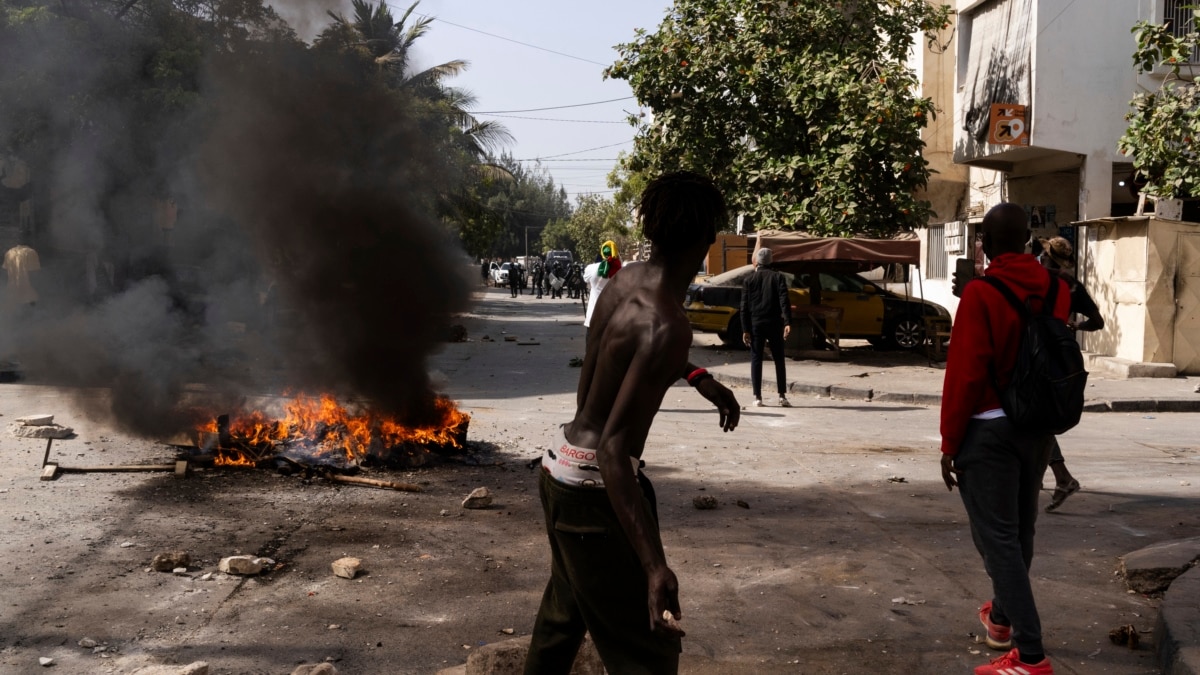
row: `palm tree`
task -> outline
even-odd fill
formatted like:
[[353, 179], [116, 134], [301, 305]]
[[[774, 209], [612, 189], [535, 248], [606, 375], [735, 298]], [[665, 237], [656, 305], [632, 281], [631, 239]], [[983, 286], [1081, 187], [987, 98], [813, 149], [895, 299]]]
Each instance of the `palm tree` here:
[[397, 21], [384, 0], [374, 4], [369, 0], [352, 0], [352, 19], [329, 11], [333, 23], [314, 40], [314, 48], [356, 53], [372, 64], [388, 86], [406, 95], [428, 137], [443, 139], [443, 148], [460, 171], [459, 188], [445, 192], [439, 206], [442, 217], [466, 227], [466, 223], [490, 223], [489, 228], [497, 227], [488, 210], [472, 198], [474, 184], [482, 180], [513, 181], [513, 175], [490, 158], [512, 139], [510, 133], [496, 121], [481, 121], [468, 112], [477, 102], [471, 92], [446, 85], [446, 80], [462, 73], [470, 65], [464, 60], [454, 60], [414, 72], [411, 67], [411, 51], [413, 44], [430, 30], [434, 18], [413, 16], [419, 0], [407, 8]]

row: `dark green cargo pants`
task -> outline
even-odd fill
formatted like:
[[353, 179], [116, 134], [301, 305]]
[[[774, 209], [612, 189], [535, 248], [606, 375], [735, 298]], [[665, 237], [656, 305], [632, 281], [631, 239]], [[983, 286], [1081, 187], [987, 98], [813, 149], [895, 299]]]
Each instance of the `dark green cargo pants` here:
[[[552, 569], [535, 624], [525, 675], [568, 675], [586, 631], [590, 633], [607, 671], [615, 675], [676, 674], [681, 646], [680, 639], [656, 636], [650, 630], [646, 575], [615, 514], [605, 489], [573, 487], [558, 482], [540, 470], [539, 487], [552, 554]], [[658, 522], [653, 490], [648, 480], [639, 472], [647, 510]]]

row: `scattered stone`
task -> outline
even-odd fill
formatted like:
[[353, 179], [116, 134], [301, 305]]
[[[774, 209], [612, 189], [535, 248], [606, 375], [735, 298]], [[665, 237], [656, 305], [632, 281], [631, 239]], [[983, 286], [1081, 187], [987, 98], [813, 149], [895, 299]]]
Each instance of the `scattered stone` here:
[[445, 509], [441, 509], [439, 513], [440, 516], [445, 517], [449, 516], [450, 514], [449, 510]]
[[505, 628], [500, 630], [501, 634], [512, 635], [515, 633], [515, 629], [511, 628]]
[[27, 426], [19, 423], [9, 424], [8, 429], [11, 435], [20, 438], [43, 439], [63, 439], [70, 438], [74, 436], [73, 428], [60, 426], [55, 424], [35, 426]]
[[38, 657], [39, 664], [43, 667], [49, 667], [54, 665], [54, 659], [47, 657]]
[[1161, 593], [1169, 587], [1172, 581], [1200, 560], [1200, 536], [1192, 538], [1159, 543], [1128, 554], [1120, 559], [1119, 573], [1123, 576], [1129, 588], [1137, 593], [1148, 594]]
[[1194, 388], [1193, 392], [1194, 391], [1196, 393], [1200, 393], [1200, 384], [1197, 384]]
[[54, 414], [34, 414], [16, 418], [13, 422], [25, 426], [47, 426], [53, 424]]
[[737, 506], [745, 509], [749, 509], [750, 507], [748, 503], [740, 499], [735, 502]]
[[894, 483], [907, 483], [906, 478], [902, 476], [890, 476], [887, 480]]
[[[525, 636], [488, 644], [472, 649], [466, 665], [465, 675], [505, 675], [522, 673], [531, 640], [530, 636]], [[606, 672], [589, 634], [585, 639], [578, 652], [570, 675], [602, 675]]]
[[504, 341], [509, 342], [516, 342], [518, 338], [515, 336], [511, 335], [508, 335], [504, 336]]
[[699, 495], [693, 498], [693, 506], [699, 510], [707, 510], [716, 509], [718, 506], [718, 501], [716, 498], [709, 495]]
[[83, 638], [77, 643], [79, 647], [87, 649], [91, 649], [97, 647], [98, 643], [93, 639], [87, 637]]
[[331, 564], [332, 570], [335, 575], [342, 578], [353, 579], [362, 569], [362, 562], [359, 558], [351, 557], [344, 557], [335, 561]]
[[155, 571], [164, 572], [169, 572], [181, 567], [186, 568], [191, 564], [190, 554], [184, 551], [173, 551], [156, 555], [152, 561], [151, 566]]
[[338, 671], [331, 663], [322, 663], [320, 664], [305, 664], [297, 667], [290, 675], [337, 675]]
[[921, 605], [925, 604], [926, 600], [914, 600], [902, 597], [892, 598], [891, 602], [894, 604], [913, 605]]
[[1110, 631], [1109, 636], [1111, 642], [1116, 645], [1121, 646], [1127, 646], [1132, 650], [1138, 649], [1140, 638], [1138, 632], [1135, 626], [1131, 624], [1116, 628]]
[[224, 573], [237, 575], [250, 576], [260, 574], [266, 565], [273, 565], [274, 561], [268, 558], [263, 558], [247, 555], [241, 555], [228, 557], [221, 559], [219, 563], [219, 570]]
[[209, 671], [209, 666], [207, 662], [202, 661], [198, 661], [184, 666], [172, 665], [162, 665], [146, 666], [135, 671], [130, 675], [208, 675]]
[[337, 630], [341, 629], [341, 625], [339, 624], [329, 624], [328, 626], [328, 630]]
[[202, 581], [208, 581], [212, 579], [213, 577], [213, 573], [209, 572], [204, 574], [200, 577], [198, 578]]
[[120, 548], [130, 548], [136, 545], [132, 542], [127, 541], [120, 544]]
[[177, 567], [172, 570], [172, 573], [176, 575], [183, 576], [187, 575], [188, 569], [187, 567]]
[[462, 502], [462, 507], [468, 509], [482, 509], [490, 507], [492, 503], [492, 497], [486, 487], [475, 488]]
[[578, 357], [572, 357], [568, 363], [569, 367], [581, 367], [584, 362], [582, 358]]

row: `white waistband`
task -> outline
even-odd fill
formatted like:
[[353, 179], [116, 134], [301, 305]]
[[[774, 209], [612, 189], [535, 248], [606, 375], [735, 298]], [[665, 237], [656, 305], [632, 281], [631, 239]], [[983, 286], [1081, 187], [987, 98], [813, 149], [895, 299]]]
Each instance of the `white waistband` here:
[[991, 420], [1006, 416], [1006, 414], [1002, 408], [995, 408], [972, 416], [973, 419], [986, 420]]
[[[566, 440], [564, 431], [560, 430], [554, 449], [547, 449], [543, 454], [541, 467], [555, 479], [565, 484], [582, 487], [604, 488], [604, 483], [601, 474], [596, 450], [575, 446]], [[639, 458], [629, 457], [635, 474], [643, 464]]]

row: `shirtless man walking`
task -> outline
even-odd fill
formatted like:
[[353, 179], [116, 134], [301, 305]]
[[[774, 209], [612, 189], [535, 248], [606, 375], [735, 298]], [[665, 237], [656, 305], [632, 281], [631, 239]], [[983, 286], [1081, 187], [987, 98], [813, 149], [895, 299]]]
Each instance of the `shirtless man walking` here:
[[677, 578], [667, 564], [659, 533], [654, 490], [639, 467], [651, 424], [669, 387], [682, 377], [718, 407], [722, 429], [732, 431], [739, 421], [739, 406], [731, 391], [687, 361], [693, 334], [682, 307], [687, 288], [726, 217], [724, 199], [709, 179], [684, 171], [658, 177], [644, 190], [639, 209], [645, 235], [654, 246], [648, 262], [628, 267], [610, 281], [595, 308], [579, 382], [576, 415], [562, 430], [544, 455], [538, 484], [552, 553], [551, 577], [538, 610], [525, 675], [568, 674], [585, 633], [589, 631], [608, 672], [624, 674], [677, 673], [683, 633], [677, 622], [681, 618]]

